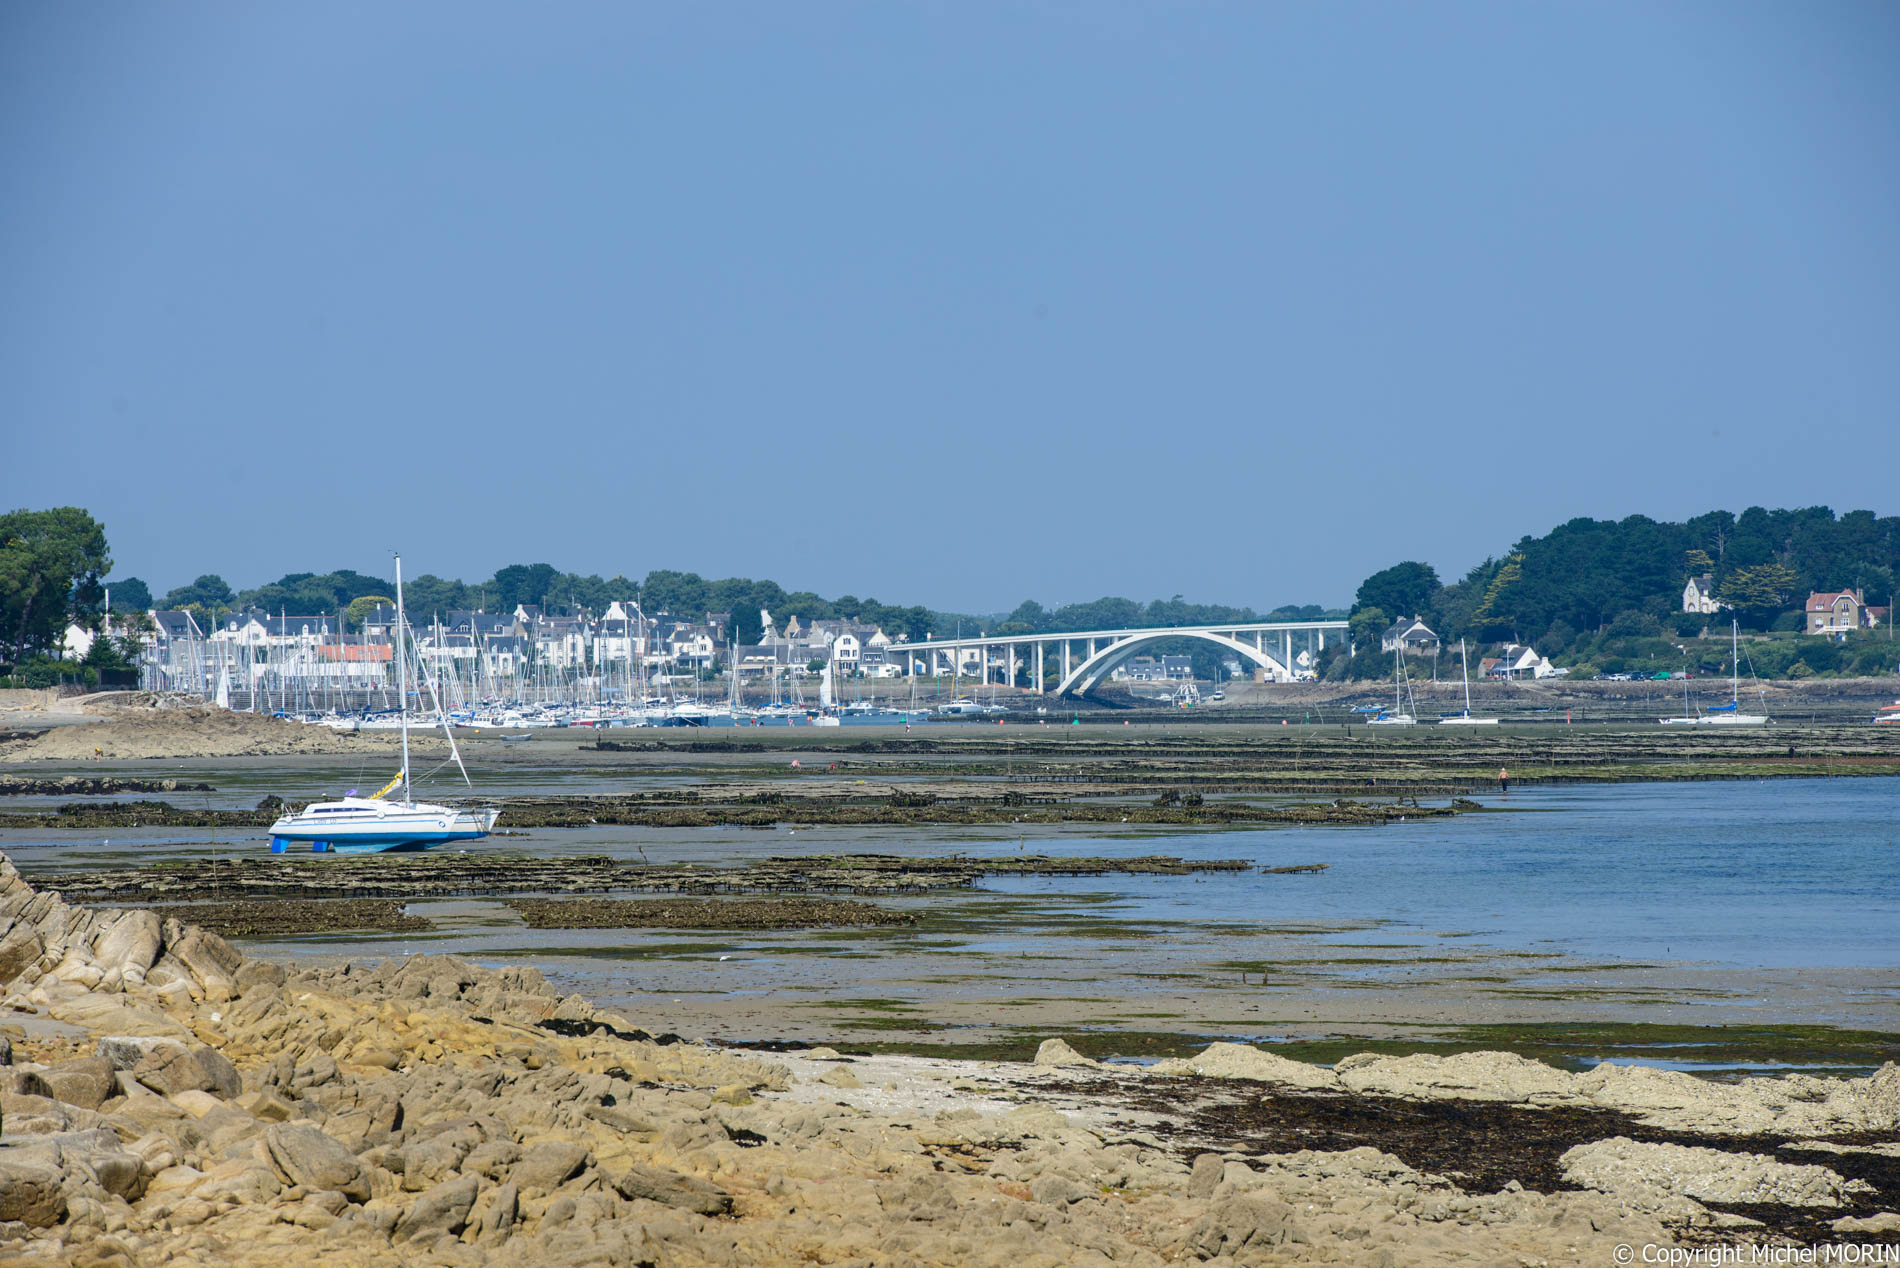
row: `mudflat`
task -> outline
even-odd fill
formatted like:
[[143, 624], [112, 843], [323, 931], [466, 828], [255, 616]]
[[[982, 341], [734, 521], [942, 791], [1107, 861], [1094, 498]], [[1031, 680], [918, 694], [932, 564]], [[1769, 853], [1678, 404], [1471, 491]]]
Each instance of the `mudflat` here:
[[[1, 1076], [0, 1235], [65, 1259], [257, 1262], [319, 1252], [326, 1262], [977, 1263], [1601, 1262], [1614, 1246], [1892, 1240], [1900, 1228], [1900, 1076], [1890, 963], [1810, 964], [1772, 950], [1742, 964], [1554, 946], [1525, 945], [1519, 933], [1392, 920], [1394, 902], [1431, 909], [1459, 874], [1391, 883], [1421, 849], [1441, 858], [1570, 817], [1598, 814], [1613, 785], [1798, 789], [1825, 805], [1817, 778], [1876, 795], [1900, 768], [1900, 738], [1865, 727], [1791, 728], [1734, 736], [1551, 725], [1493, 736], [1367, 736], [1363, 727], [1090, 725], [629, 734], [469, 742], [481, 797], [504, 806], [504, 836], [464, 853], [370, 860], [268, 858], [252, 818], [359, 782], [389, 762], [381, 737], [340, 750], [49, 762], [0, 783], [0, 1025], [11, 1024], [13, 1070]], [[1884, 871], [1847, 898], [1884, 912]], [[1788, 875], [1823, 876], [1833, 857], [1788, 857]], [[1707, 847], [1659, 827], [1654, 849]], [[1492, 786], [1499, 765], [1513, 772], [1510, 802]]]

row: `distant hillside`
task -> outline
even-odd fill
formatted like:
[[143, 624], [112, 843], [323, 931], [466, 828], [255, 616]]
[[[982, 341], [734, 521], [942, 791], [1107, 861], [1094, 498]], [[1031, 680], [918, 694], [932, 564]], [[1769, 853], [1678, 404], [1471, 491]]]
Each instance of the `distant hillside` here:
[[[1726, 629], [1731, 615], [1747, 631], [1799, 630], [1801, 606], [1810, 592], [1860, 588], [1869, 604], [1887, 606], [1900, 578], [1900, 518], [1857, 509], [1838, 516], [1828, 507], [1773, 511], [1754, 506], [1739, 514], [1716, 510], [1679, 524], [1632, 516], [1617, 522], [1577, 518], [1540, 537], [1526, 537], [1447, 586], [1430, 565], [1411, 560], [1373, 574], [1360, 586], [1352, 612], [1361, 653], [1373, 628], [1400, 616], [1421, 615], [1445, 641], [1523, 642], [1560, 661], [1603, 667], [1606, 661], [1682, 662], [1681, 642], [1715, 623]], [[1789, 654], [1775, 672], [1892, 672], [1888, 650], [1867, 646], [1844, 654], [1825, 650], [1826, 640], [1814, 639], [1812, 648]], [[1680, 611], [1688, 578], [1706, 577], [1726, 612], [1710, 619]], [[1372, 663], [1337, 672], [1390, 672]]]

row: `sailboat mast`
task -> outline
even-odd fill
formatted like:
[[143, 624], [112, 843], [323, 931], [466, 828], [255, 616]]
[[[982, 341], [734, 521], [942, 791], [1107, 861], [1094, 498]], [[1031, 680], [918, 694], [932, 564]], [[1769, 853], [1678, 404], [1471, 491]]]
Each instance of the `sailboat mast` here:
[[1465, 639], [1461, 637], [1461, 671], [1463, 678], [1466, 710], [1465, 714], [1469, 717], [1471, 710], [1471, 700], [1469, 688], [1468, 666]]
[[404, 609], [400, 557], [399, 553], [395, 557], [395, 569], [397, 596], [397, 634], [395, 645], [399, 684], [399, 722], [401, 730], [402, 765], [401, 778], [404, 806], [412, 804], [409, 743], [406, 706], [407, 692], [406, 660], [403, 643], [407, 627]]

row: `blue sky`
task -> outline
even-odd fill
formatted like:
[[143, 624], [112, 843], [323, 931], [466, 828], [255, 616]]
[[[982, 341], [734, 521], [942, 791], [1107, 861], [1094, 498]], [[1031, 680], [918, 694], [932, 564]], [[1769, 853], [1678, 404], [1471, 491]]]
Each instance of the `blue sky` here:
[[1882, 3], [1223, 4], [499, 5], [8, 5], [0, 9], [0, 504], [83, 504], [105, 521], [120, 568], [162, 590], [207, 570], [248, 586], [293, 570], [385, 572], [392, 547], [416, 570], [477, 579], [518, 560], [606, 574], [669, 567], [981, 612], [1115, 594], [1249, 604], [1346, 601], [1369, 571], [1414, 556], [1449, 574], [1575, 515], [1677, 517], [1757, 503], [1900, 511], [1900, 7]]

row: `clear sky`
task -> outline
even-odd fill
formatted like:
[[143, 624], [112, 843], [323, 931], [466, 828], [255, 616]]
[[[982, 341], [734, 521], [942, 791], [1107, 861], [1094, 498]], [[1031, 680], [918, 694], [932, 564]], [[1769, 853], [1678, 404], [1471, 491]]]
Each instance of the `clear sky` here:
[[397, 546], [411, 569], [478, 580], [509, 561], [636, 576], [663, 566], [975, 612], [1116, 595], [1234, 603], [1345, 602], [1369, 571], [1414, 556], [1448, 575], [1575, 515], [1677, 517], [1752, 504], [1900, 510], [1900, 5], [1889, 3], [1065, 3], [61, 4], [0, 5], [0, 505], [85, 505], [105, 522], [119, 568], [163, 590], [210, 570], [238, 586], [343, 566], [381, 575]]

